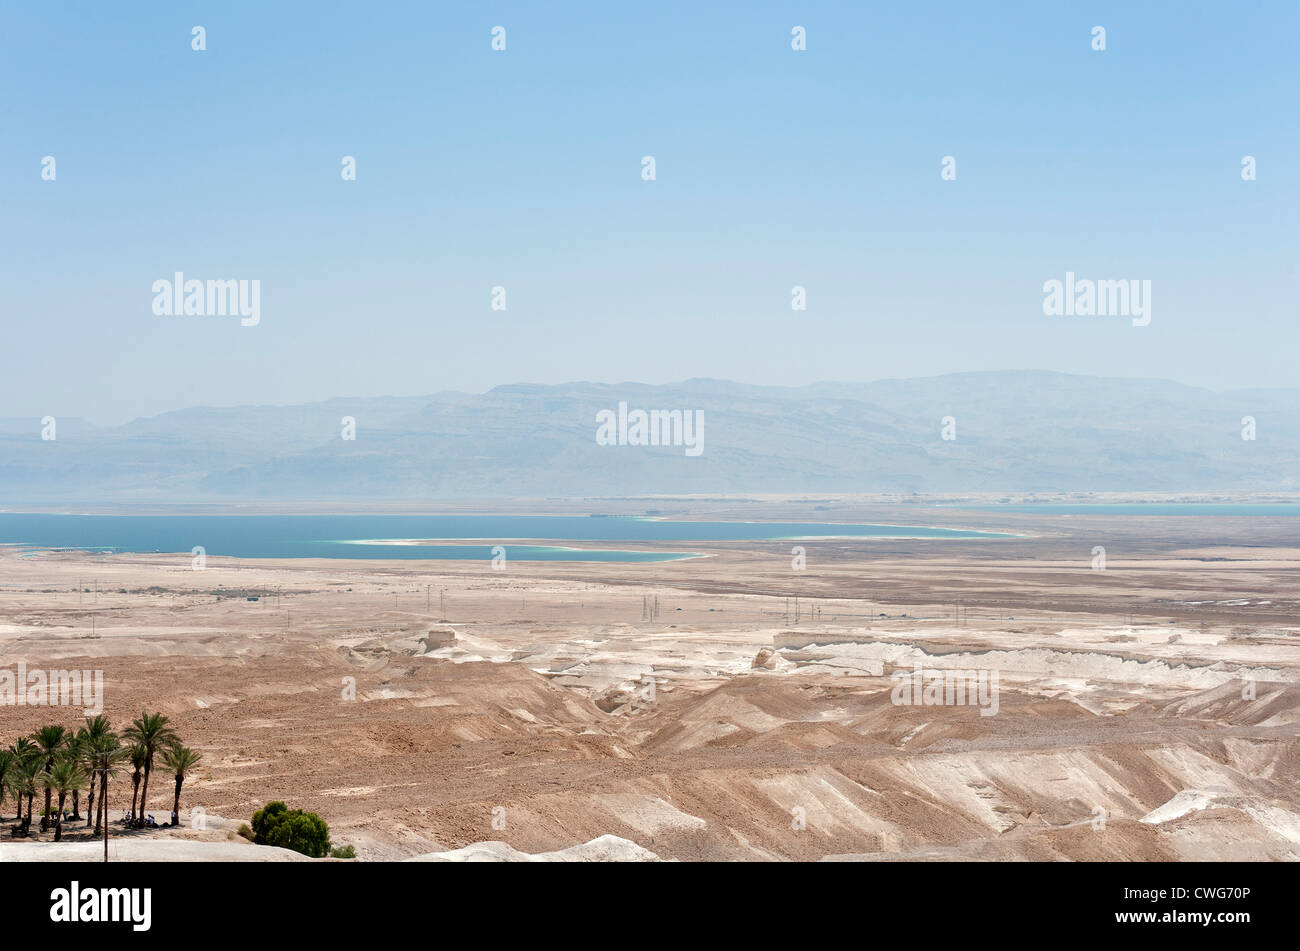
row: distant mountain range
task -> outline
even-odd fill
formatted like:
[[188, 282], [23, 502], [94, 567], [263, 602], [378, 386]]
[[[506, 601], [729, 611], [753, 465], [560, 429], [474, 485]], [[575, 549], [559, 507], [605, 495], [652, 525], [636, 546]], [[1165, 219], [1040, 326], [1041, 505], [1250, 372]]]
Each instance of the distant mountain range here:
[[[1280, 491], [1300, 489], [1300, 389], [1212, 391], [1161, 380], [1106, 379], [1035, 371], [999, 371], [860, 383], [823, 383], [797, 388], [755, 386], [701, 378], [671, 385], [618, 384], [504, 385], [481, 395], [447, 392], [421, 397], [344, 399], [294, 406], [199, 407], [101, 428], [70, 417], [57, 420], [56, 440], [43, 440], [40, 419], [0, 419], [0, 507], [63, 501], [192, 501], [577, 497], [690, 493], [1176, 491]], [[599, 445], [597, 413], [618, 410], [620, 401], [628, 405], [627, 433], [636, 442], [635, 409], [701, 411], [704, 420], [702, 453], [689, 457], [681, 446]], [[355, 419], [355, 440], [343, 439], [344, 416]], [[1241, 438], [1246, 416], [1255, 419], [1255, 440]]]

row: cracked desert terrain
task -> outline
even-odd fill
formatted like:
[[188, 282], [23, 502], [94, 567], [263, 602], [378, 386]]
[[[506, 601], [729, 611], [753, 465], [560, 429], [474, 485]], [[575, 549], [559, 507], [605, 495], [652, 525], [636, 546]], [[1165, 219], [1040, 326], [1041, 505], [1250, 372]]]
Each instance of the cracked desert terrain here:
[[[441, 561], [247, 560], [212, 557], [196, 572], [188, 554], [125, 555], [0, 549], [0, 667], [103, 669], [106, 714], [118, 725], [145, 709], [164, 711], [204, 763], [185, 783], [182, 818], [202, 806], [209, 827], [130, 833], [114, 849], [141, 839], [213, 843], [212, 859], [260, 855], [231, 830], [271, 799], [318, 812], [361, 859], [406, 859], [476, 847], [498, 857], [588, 847], [592, 857], [697, 860], [1297, 860], [1300, 844], [1300, 518], [1061, 516], [915, 506], [769, 501], [680, 505], [682, 517], [930, 524], [1016, 533], [998, 540], [843, 539], [805, 542], [806, 569], [792, 570], [791, 542], [681, 544], [708, 557], [662, 563], [490, 563]], [[993, 716], [974, 705], [896, 705], [892, 673], [925, 670], [996, 670], [1000, 692]], [[80, 710], [0, 707], [0, 745], [47, 722], [80, 723]], [[149, 809], [162, 819], [170, 810], [171, 779], [156, 773]], [[109, 798], [120, 808], [130, 780], [116, 779]], [[1106, 548], [1106, 570], [1092, 570], [1094, 545]]]

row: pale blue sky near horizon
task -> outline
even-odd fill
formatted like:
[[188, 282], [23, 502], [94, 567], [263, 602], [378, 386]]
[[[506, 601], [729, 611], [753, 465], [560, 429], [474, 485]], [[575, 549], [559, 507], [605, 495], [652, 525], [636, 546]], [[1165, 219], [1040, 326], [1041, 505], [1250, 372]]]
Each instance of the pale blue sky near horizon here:
[[[9, 6], [0, 11], [0, 248], [5, 289], [0, 417], [70, 415], [106, 424], [188, 406], [306, 402], [344, 396], [412, 395], [520, 382], [669, 382], [698, 376], [780, 385], [1018, 368], [1173, 380], [1216, 389], [1297, 385], [1300, 188], [1300, 3], [1044, 3], [863, 5], [846, 3], [645, 4], [375, 4], [144, 3], [118, 8], [88, 2]], [[261, 322], [153, 315], [151, 284], [180, 270], [189, 278], [261, 280]], [[1151, 280], [1153, 319], [1045, 317], [1042, 284], [1069, 271], [1086, 278]], [[341, 156], [356, 156], [357, 182], [340, 180]], [[807, 287], [808, 311], [791, 311], [790, 288]], [[508, 310], [490, 310], [492, 286], [507, 287]], [[656, 156], [657, 181], [641, 181], [641, 156]], [[1258, 181], [1241, 181], [1242, 156], [1257, 158]], [[793, 25], [807, 27], [807, 51], [790, 50]], [[942, 156], [956, 156], [957, 181], [940, 180]], [[206, 27], [207, 51], [191, 50], [191, 26]], [[1092, 26], [1107, 28], [1107, 51], [1091, 50]], [[507, 51], [490, 50], [494, 25], [507, 28]], [[57, 181], [40, 180], [44, 155], [56, 157]]]

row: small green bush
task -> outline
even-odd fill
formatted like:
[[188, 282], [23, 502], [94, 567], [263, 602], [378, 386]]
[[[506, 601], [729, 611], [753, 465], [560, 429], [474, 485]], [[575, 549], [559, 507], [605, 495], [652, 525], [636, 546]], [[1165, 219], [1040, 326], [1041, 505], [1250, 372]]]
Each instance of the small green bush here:
[[356, 859], [355, 847], [349, 844], [341, 847], [335, 847], [330, 850], [330, 857], [342, 859]]
[[300, 809], [290, 811], [283, 802], [275, 801], [256, 812], [251, 820], [255, 843], [286, 848], [314, 858], [324, 857], [330, 850], [328, 826], [317, 814], [306, 812]]

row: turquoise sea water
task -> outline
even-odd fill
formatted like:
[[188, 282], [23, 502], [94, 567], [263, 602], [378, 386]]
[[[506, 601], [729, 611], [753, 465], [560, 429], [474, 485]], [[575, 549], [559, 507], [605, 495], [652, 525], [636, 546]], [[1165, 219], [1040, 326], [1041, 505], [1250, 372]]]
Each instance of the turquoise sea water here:
[[[334, 558], [418, 560], [491, 559], [493, 547], [511, 540], [566, 542], [572, 545], [507, 544], [507, 558], [526, 561], [588, 561], [655, 562], [692, 557], [691, 553], [642, 550], [642, 546], [668, 541], [679, 543], [836, 537], [917, 537], [943, 539], [997, 538], [1006, 536], [995, 533], [894, 525], [749, 522], [694, 522], [617, 517], [459, 515], [455, 516], [357, 515], [169, 515], [147, 516], [0, 514], [0, 543], [38, 549], [70, 549], [122, 552], [188, 552], [200, 545], [208, 555], [253, 558]], [[582, 549], [581, 542], [636, 543], [634, 550]]]

